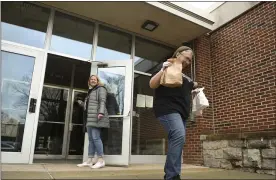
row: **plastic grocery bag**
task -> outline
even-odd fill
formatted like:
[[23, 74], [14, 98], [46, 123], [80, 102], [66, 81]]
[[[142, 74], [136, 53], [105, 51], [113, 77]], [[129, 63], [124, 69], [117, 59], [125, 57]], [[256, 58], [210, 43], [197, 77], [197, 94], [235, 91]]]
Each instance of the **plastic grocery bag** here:
[[192, 91], [192, 92], [196, 93], [193, 99], [192, 113], [193, 113], [197, 116], [202, 116], [203, 109], [206, 109], [204, 108], [209, 107], [209, 103], [208, 100], [205, 95], [203, 91], [204, 90], [204, 86], [203, 88], [198, 88]]

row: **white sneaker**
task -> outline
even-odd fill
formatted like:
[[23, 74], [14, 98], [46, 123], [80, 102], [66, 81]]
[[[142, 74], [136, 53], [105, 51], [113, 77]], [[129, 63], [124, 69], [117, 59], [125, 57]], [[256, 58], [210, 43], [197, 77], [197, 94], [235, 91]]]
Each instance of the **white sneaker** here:
[[95, 165], [91, 166], [92, 169], [96, 169], [103, 168], [105, 165], [105, 161], [104, 160], [102, 161], [98, 161]]
[[78, 164], [77, 167], [84, 167], [93, 166], [95, 163], [96, 165], [97, 159], [93, 158], [88, 158], [86, 161], [81, 164]]

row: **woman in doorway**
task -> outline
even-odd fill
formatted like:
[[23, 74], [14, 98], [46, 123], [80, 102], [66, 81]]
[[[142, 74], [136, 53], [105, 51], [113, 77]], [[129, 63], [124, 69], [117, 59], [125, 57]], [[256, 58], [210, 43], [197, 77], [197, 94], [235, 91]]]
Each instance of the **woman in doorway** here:
[[[167, 61], [163, 63], [163, 66], [160, 71], [154, 73], [149, 83], [151, 88], [155, 90], [154, 105], [153, 107], [155, 115], [161, 123], [168, 134], [168, 149], [166, 161], [164, 169], [165, 174], [164, 179], [175, 180], [180, 179], [181, 169], [181, 158], [183, 147], [185, 142], [185, 138], [186, 120], [189, 118], [191, 93], [192, 89], [196, 87], [197, 83], [192, 81], [189, 77], [183, 74], [183, 83], [181, 87], [171, 88], [160, 85], [160, 80], [163, 73], [166, 68], [172, 64]], [[185, 46], [181, 46], [173, 53], [173, 58], [178, 58], [183, 62], [183, 70], [191, 64], [193, 55], [193, 52], [191, 48]]]
[[[88, 83], [89, 89], [86, 97], [84, 102], [78, 99], [78, 103], [84, 108], [84, 115], [85, 113], [84, 119], [88, 135], [89, 140], [88, 155], [88, 159], [81, 164], [76, 165], [79, 167], [89, 166], [94, 169], [101, 168], [105, 166], [105, 162], [103, 158], [104, 153], [103, 152], [103, 144], [101, 138], [101, 134], [102, 128], [109, 128], [110, 126], [108, 115], [106, 107], [107, 91], [103, 84], [100, 81], [98, 76], [94, 75], [89, 77]], [[97, 160], [95, 154], [97, 151]]]

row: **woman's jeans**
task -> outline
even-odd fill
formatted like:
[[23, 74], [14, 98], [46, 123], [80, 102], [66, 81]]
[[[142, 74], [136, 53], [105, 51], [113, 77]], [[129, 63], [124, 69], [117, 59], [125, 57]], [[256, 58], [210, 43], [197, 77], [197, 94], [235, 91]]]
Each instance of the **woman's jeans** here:
[[168, 150], [165, 167], [164, 168], [165, 175], [165, 179], [171, 179], [176, 176], [181, 174], [181, 166], [182, 152], [185, 141], [185, 135], [186, 121], [182, 119], [179, 113], [173, 113], [171, 114], [165, 115], [158, 118], [168, 134]]
[[98, 157], [103, 157], [103, 144], [101, 138], [101, 128], [89, 127], [87, 127], [87, 131], [89, 140], [88, 155], [89, 158], [93, 158], [94, 157], [96, 152]]

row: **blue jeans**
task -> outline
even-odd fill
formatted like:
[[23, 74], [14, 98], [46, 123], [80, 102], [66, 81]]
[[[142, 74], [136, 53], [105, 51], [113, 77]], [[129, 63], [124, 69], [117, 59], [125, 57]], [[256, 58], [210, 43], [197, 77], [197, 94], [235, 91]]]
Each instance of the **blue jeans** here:
[[185, 141], [185, 135], [186, 121], [182, 119], [182, 118], [179, 113], [174, 113], [166, 115], [158, 117], [158, 118], [168, 134], [168, 151], [165, 165], [164, 169], [165, 175], [165, 179], [171, 179], [176, 176], [181, 174], [181, 166], [182, 152]]
[[87, 127], [87, 131], [89, 140], [88, 155], [89, 159], [90, 158], [94, 157], [96, 152], [98, 157], [103, 157], [103, 144], [101, 138], [101, 129], [99, 128], [91, 127]]

